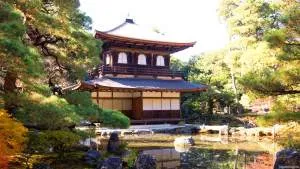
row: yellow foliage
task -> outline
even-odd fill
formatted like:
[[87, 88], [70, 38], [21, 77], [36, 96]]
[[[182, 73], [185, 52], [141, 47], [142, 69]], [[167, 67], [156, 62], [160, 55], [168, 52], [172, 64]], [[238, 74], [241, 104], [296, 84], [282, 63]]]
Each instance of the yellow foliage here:
[[9, 156], [13, 155], [22, 151], [23, 143], [24, 145], [25, 137], [27, 132], [27, 128], [24, 127], [21, 123], [10, 117], [8, 113], [6, 113], [6, 111], [2, 109], [0, 109], [0, 168], [4, 168], [5, 166], [5, 159], [8, 159]]

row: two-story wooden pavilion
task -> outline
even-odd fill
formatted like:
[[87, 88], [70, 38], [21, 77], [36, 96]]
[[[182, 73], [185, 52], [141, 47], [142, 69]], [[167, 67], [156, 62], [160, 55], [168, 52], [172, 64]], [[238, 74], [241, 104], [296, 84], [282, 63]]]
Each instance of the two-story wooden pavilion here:
[[185, 81], [181, 72], [170, 70], [169, 66], [170, 62], [170, 54], [180, 51], [193, 46], [196, 42], [176, 42], [165, 36], [156, 32], [145, 29], [134, 23], [133, 19], [126, 19], [126, 21], [115, 28], [108, 31], [96, 31], [95, 38], [103, 40], [103, 51], [100, 57], [102, 62], [97, 77], [92, 80], [83, 82], [81, 88], [90, 90], [93, 101], [103, 108], [108, 109], [114, 109], [119, 110], [131, 118], [132, 123], [143, 122], [175, 122], [180, 120], [180, 101], [181, 93], [186, 92], [199, 92], [207, 89], [207, 85], [195, 84]]

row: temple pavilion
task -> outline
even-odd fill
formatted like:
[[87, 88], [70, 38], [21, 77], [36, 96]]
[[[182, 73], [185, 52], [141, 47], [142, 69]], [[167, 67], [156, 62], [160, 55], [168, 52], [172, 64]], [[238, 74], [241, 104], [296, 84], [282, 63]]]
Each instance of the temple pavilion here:
[[100, 56], [102, 62], [96, 75], [92, 80], [84, 81], [81, 86], [82, 89], [91, 91], [91, 96], [94, 102], [104, 109], [112, 109], [121, 111], [130, 118], [132, 123], [143, 123], [147, 122], [152, 123], [157, 123], [174, 122], [179, 121], [181, 117], [180, 108], [180, 98], [182, 93], [189, 92], [200, 92], [207, 89], [207, 85], [198, 84], [194, 84], [184, 80], [182, 72], [170, 70], [170, 54], [180, 51], [193, 46], [196, 42], [178, 42], [159, 33], [145, 29], [138, 25], [131, 19], [126, 19], [124, 23], [108, 31], [96, 31], [95, 38], [100, 39], [103, 43], [103, 50]]

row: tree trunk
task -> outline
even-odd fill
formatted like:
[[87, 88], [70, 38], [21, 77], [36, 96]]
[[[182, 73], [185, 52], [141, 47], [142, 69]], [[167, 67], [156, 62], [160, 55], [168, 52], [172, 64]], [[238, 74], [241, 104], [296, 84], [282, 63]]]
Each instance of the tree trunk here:
[[5, 93], [12, 92], [16, 91], [17, 87], [16, 84], [17, 80], [17, 76], [18, 77], [16, 73], [8, 71], [5, 77], [4, 82], [4, 91]]
[[211, 98], [209, 98], [208, 103], [208, 112], [209, 114], [213, 114], [213, 104], [214, 106], [213, 99]]
[[[239, 99], [238, 101], [238, 96], [236, 84], [236, 80], [234, 74], [232, 70], [230, 70], [232, 84], [232, 88], [234, 92], [235, 96], [235, 103], [238, 103]], [[239, 115], [240, 112], [238, 108], [237, 109], [236, 111]]]
[[[17, 88], [17, 84], [16, 86], [17, 81], [17, 77], [18, 77], [16, 73], [14, 72], [10, 72], [9, 70], [6, 74], [5, 78], [4, 79], [4, 91], [6, 95], [10, 93], [12, 94], [16, 94]], [[13, 114], [14, 114], [16, 110], [16, 106], [15, 103], [11, 102], [7, 103], [9, 102], [5, 101], [5, 109], [6, 109], [8, 113]]]

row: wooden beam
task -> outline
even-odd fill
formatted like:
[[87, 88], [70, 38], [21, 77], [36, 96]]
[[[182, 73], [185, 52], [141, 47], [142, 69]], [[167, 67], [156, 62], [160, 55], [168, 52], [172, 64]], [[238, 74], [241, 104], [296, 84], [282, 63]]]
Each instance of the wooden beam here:
[[156, 50], [152, 50], [138, 49], [134, 48], [122, 47], [110, 47], [111, 50], [114, 50], [119, 52], [123, 51], [121, 52], [134, 52], [138, 53], [151, 54], [165, 55], [169, 55], [170, 53], [171, 52], [161, 50], [161, 51]]

